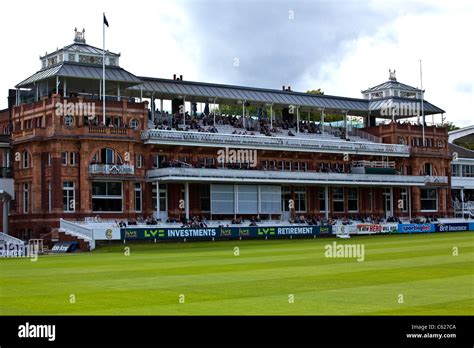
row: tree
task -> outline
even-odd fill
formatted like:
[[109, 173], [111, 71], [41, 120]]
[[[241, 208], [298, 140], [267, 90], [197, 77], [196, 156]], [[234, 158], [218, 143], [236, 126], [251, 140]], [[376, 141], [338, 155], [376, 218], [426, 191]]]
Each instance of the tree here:
[[324, 91], [322, 90], [320, 89], [322, 88], [319, 88], [315, 90], [309, 90], [305, 93], [311, 94], [318, 95], [324, 95]]
[[448, 130], [448, 132], [451, 131], [460, 129], [461, 128], [453, 124], [453, 122], [448, 122], [446, 125], [446, 126]]

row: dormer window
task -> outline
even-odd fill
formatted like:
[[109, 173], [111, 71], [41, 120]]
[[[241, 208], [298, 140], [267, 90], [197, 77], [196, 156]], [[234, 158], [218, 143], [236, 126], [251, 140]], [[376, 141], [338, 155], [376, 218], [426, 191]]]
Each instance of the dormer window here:
[[42, 68], [46, 68], [46, 59], [43, 59], [42, 62]]
[[79, 58], [79, 62], [81, 63], [90, 64], [94, 64], [101, 65], [102, 63], [102, 57], [93, 56], [85, 55], [80, 55]]
[[381, 98], [383, 97], [383, 93], [381, 92], [373, 92], [371, 96], [373, 99], [377, 98]]
[[68, 61], [74, 62], [75, 60], [76, 62], [76, 55], [74, 54], [69, 53], [68, 56]]
[[116, 59], [111, 57], [109, 57], [109, 65], [115, 66], [116, 64]]
[[57, 64], [58, 60], [58, 58], [59, 57], [55, 56], [48, 59], [48, 66], [54, 65]]

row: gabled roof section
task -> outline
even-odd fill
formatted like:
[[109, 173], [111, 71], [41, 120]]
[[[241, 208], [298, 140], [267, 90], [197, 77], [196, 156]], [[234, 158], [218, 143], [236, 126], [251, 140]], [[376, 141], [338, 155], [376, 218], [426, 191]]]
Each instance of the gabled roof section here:
[[457, 153], [459, 158], [461, 159], [464, 158], [474, 159], [474, 151], [470, 150], [455, 144], [451, 143], [449, 143], [449, 149], [450, 155], [454, 155], [452, 154]]
[[401, 83], [395, 80], [390, 80], [388, 81], [383, 83], [376, 86], [370, 88], [366, 90], [362, 91], [362, 93], [374, 92], [379, 91], [390, 89], [399, 89], [405, 91], [417, 92], [421, 92], [421, 90], [417, 88]]
[[[63, 50], [71, 51], [75, 51], [79, 53], [93, 54], [98, 55], [102, 55], [103, 53], [103, 49], [92, 46], [87, 44], [79, 43], [73, 43], [63, 48]], [[114, 53], [106, 50], [106, 55], [111, 56], [120, 57], [120, 54]]]
[[[39, 71], [15, 86], [17, 88], [29, 88], [36, 82], [43, 81], [57, 76], [62, 77], [82, 79], [87, 79], [102, 80], [102, 67], [92, 65], [68, 62], [62, 62], [61, 64]], [[123, 82], [133, 84], [139, 84], [143, 82], [139, 78], [122, 68], [114, 66], [107, 66], [105, 70], [107, 81]]]
[[366, 114], [368, 109], [368, 101], [364, 99], [350, 98], [326, 95], [317, 95], [299, 92], [260, 88], [199, 82], [175, 80], [145, 77], [139, 77], [145, 83], [128, 89], [136, 92], [141, 90], [145, 93], [150, 92], [156, 95], [179, 96], [179, 95], [207, 101], [208, 99], [217, 98], [217, 102], [228, 101], [244, 101], [262, 103], [272, 103], [276, 105], [290, 105], [301, 106], [309, 108], [323, 108], [331, 110], [346, 110], [353, 114]]
[[[373, 99], [369, 101], [369, 109], [372, 113], [372, 111], [380, 111], [381, 109], [390, 105], [399, 104], [400, 106], [409, 105], [413, 103], [419, 104], [421, 111], [421, 99], [406, 98], [398, 97], [385, 97], [387, 98]], [[445, 111], [438, 107], [432, 104], [425, 100], [423, 100], [423, 108], [425, 115], [445, 113]]]

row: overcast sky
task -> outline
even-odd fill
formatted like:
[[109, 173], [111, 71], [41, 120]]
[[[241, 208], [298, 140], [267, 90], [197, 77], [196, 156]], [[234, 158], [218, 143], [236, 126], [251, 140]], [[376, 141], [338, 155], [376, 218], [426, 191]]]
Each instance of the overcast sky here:
[[6, 108], [7, 90], [40, 69], [39, 56], [73, 42], [74, 28], [85, 28], [87, 43], [102, 48], [102, 12], [105, 12], [110, 26], [106, 32], [106, 49], [122, 53], [120, 66], [137, 75], [170, 78], [175, 73], [189, 80], [281, 89], [282, 85], [291, 85], [294, 91], [322, 88], [327, 94], [361, 98], [360, 91], [388, 80], [388, 69], [396, 69], [398, 81], [420, 87], [419, 60], [423, 61], [423, 83], [428, 101], [445, 110], [448, 120], [462, 126], [472, 124], [474, 61], [472, 34], [474, 30], [474, 2], [470, 0], [442, 1], [348, 1], [258, 0], [120, 1], [85, 0], [78, 2], [49, 0], [45, 1], [1, 1], [0, 6], [0, 33], [2, 48], [2, 63], [0, 67], [0, 89], [5, 97], [0, 99], [0, 108]]

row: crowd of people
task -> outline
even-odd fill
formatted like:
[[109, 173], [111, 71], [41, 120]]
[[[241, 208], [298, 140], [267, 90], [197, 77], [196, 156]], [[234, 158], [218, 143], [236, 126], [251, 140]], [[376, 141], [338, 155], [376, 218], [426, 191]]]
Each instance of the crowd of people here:
[[[368, 224], [393, 223], [403, 223], [399, 217], [393, 216], [386, 217], [370, 215], [354, 214], [342, 217], [333, 215], [328, 218], [318, 215], [292, 214], [288, 221], [291, 224], [304, 224], [317, 226], [326, 225], [350, 225], [355, 223]], [[170, 217], [165, 222], [169, 224], [180, 224], [182, 228], [207, 228], [209, 225], [209, 220], [203, 215], [196, 215], [186, 219], [184, 215], [179, 218]], [[115, 220], [116, 227], [125, 228], [129, 226], [146, 225], [158, 225], [159, 221], [152, 215], [145, 217], [141, 215], [136, 218], [132, 218], [125, 220]], [[236, 216], [230, 220], [226, 227], [233, 225], [247, 225], [251, 227], [255, 227], [263, 221], [260, 216], [252, 216], [248, 219], [241, 216]], [[438, 215], [431, 215], [422, 217], [413, 217], [409, 222], [413, 224], [417, 224], [438, 223]], [[90, 219], [96, 222], [101, 222], [100, 218], [97, 216]], [[219, 226], [224, 228], [224, 225]]]
[[331, 216], [328, 218], [315, 215], [311, 215], [307, 216], [303, 215], [299, 215], [294, 214], [288, 219], [289, 223], [294, 224], [322, 225], [336, 225], [340, 224], [345, 225], [349, 225], [355, 222], [360, 223], [376, 224], [383, 223], [403, 223], [398, 217], [392, 216], [385, 218], [381, 216], [354, 214], [342, 217], [336, 216]]
[[157, 225], [158, 221], [151, 215], [147, 217], [144, 217], [141, 215], [136, 218], [131, 218], [127, 220], [125, 220], [115, 221], [116, 226], [119, 227], [124, 228], [128, 226], [145, 225]]
[[[268, 118], [253, 119], [249, 117], [244, 119], [240, 116], [231, 115], [203, 114], [199, 116], [195, 115], [191, 115], [186, 111], [183, 123], [183, 115], [177, 111], [172, 115], [167, 112], [162, 115], [156, 111], [157, 115], [153, 121], [155, 129], [164, 130], [194, 131], [201, 132], [219, 133], [216, 126], [223, 126], [228, 125], [236, 128], [232, 134], [245, 135], [252, 135], [261, 134], [267, 136], [281, 135], [296, 136], [296, 130], [298, 129], [299, 133], [318, 134], [322, 134], [320, 122], [302, 120], [298, 123], [294, 120], [288, 120], [276, 119], [271, 122]], [[338, 127], [330, 132], [337, 137], [341, 138], [345, 138], [345, 130]]]

